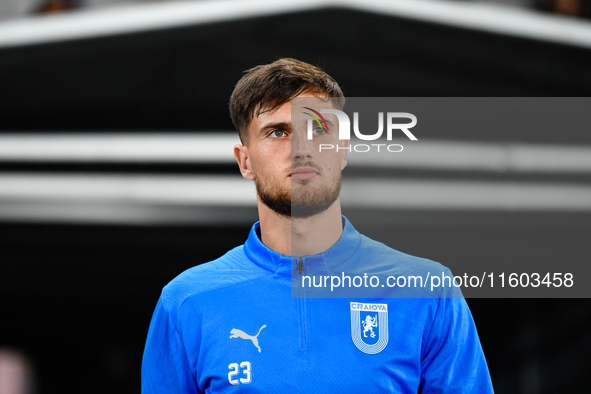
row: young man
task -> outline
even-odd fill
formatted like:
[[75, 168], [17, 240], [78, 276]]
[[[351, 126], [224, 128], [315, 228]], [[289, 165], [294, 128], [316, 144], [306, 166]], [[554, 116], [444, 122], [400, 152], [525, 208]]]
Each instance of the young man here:
[[[364, 237], [342, 216], [339, 198], [341, 171], [347, 163], [347, 141], [337, 140], [336, 119], [329, 114], [313, 128], [313, 139], [306, 138], [307, 114], [314, 110], [343, 108], [343, 95], [337, 83], [319, 68], [293, 59], [281, 59], [273, 63], [253, 68], [238, 82], [230, 101], [230, 111], [243, 145], [236, 145], [234, 152], [242, 175], [256, 184], [260, 222], [254, 224], [246, 242], [218, 259], [185, 271], [164, 288], [152, 319], [144, 354], [142, 370], [142, 393], [306, 392], [315, 393], [367, 392], [379, 393], [492, 393], [492, 386], [486, 363], [471, 315], [463, 298], [443, 297], [391, 297], [395, 290], [384, 298], [361, 298], [352, 293], [346, 298], [308, 298], [302, 285], [303, 274], [344, 273], [355, 275], [368, 272], [379, 276], [449, 271], [437, 263], [404, 254]], [[292, 97], [314, 104], [317, 108], [297, 106], [306, 109], [292, 114]], [[318, 144], [331, 142], [344, 148], [320, 153]]]

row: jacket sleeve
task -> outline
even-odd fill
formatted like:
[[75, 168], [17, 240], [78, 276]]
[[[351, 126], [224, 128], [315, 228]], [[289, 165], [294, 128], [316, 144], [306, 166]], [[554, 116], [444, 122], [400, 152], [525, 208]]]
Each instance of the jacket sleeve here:
[[488, 394], [494, 392], [488, 368], [472, 316], [468, 306], [461, 294], [457, 298], [457, 292], [454, 297], [447, 293], [445, 297], [439, 298], [439, 302], [432, 326], [424, 343], [421, 359], [421, 376], [419, 393], [423, 394], [442, 393], [469, 393]]
[[144, 350], [141, 373], [141, 394], [191, 394], [200, 392], [196, 385], [196, 380], [191, 369], [184, 344], [165, 306], [161, 295], [152, 318]]

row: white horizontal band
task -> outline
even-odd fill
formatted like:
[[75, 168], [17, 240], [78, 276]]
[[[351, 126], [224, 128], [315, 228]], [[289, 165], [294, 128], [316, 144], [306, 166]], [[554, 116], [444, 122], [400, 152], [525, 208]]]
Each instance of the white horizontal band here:
[[[142, 133], [132, 134], [118, 133], [58, 134], [44, 133], [0, 134], [0, 162], [16, 162], [116, 163], [131, 164], [136, 163], [235, 164], [233, 147], [240, 142], [236, 132], [219, 132], [215, 133]], [[389, 153], [383, 147], [379, 153], [374, 149], [367, 153], [353, 152], [349, 153], [349, 166], [363, 166], [379, 168], [394, 168], [457, 171], [475, 171], [533, 173], [556, 173], [591, 174], [591, 146], [492, 143], [462, 141], [424, 140], [418, 141], [398, 140], [387, 143], [404, 145], [404, 150], [399, 153]], [[362, 143], [372, 145], [366, 141], [352, 140], [351, 145]]]
[[548, 15], [520, 8], [474, 2], [463, 2], [424, 0], [273, 0], [233, 1], [216, 0], [212, 1], [177, 1], [77, 11], [53, 15], [29, 17], [25, 19], [5, 21], [0, 24], [0, 47], [45, 43], [65, 40], [95, 37], [239, 19], [332, 7], [344, 7], [383, 14], [472, 29], [591, 48], [591, 23], [570, 17]]
[[401, 168], [431, 170], [462, 171], [483, 171], [501, 173], [556, 173], [591, 174], [591, 147], [583, 145], [556, 145], [460, 141], [428, 140], [421, 139], [420, 141], [399, 140], [387, 141], [378, 141], [383, 144], [399, 144], [405, 148], [399, 153], [387, 152], [385, 147], [381, 147], [379, 152], [366, 141], [351, 141], [351, 145], [360, 144], [368, 145], [371, 149], [368, 153], [359, 153], [368, 148], [364, 146], [359, 147], [359, 152], [353, 152], [348, 156], [350, 165], [361, 165], [380, 168]]
[[341, 196], [343, 207], [394, 209], [429, 209], [463, 211], [483, 210], [502, 211], [591, 211], [591, 186], [574, 184], [514, 182], [448, 181], [430, 180], [349, 180], [343, 183]]
[[[223, 223], [248, 222], [256, 219], [256, 199], [253, 184], [237, 176], [181, 176], [107, 175], [87, 174], [81, 175], [0, 173], [0, 220], [99, 223]], [[443, 210], [459, 212], [489, 211], [510, 212], [591, 212], [591, 186], [574, 184], [452, 181], [424, 180], [420, 181], [371, 179], [365, 180], [350, 179], [343, 182], [341, 198], [344, 209], [425, 210]]]
[[98, 162], [159, 163], [163, 162], [174, 163], [235, 163], [233, 147], [240, 142], [237, 132], [229, 133], [139, 133], [135, 134], [125, 133], [95, 133], [73, 134], [36, 133], [0, 134], [0, 161], [49, 162]]
[[86, 201], [141, 204], [146, 203], [171, 204], [184, 204], [200, 206], [216, 205], [225, 206], [252, 206], [256, 204], [254, 184], [238, 176], [128, 175], [108, 175], [86, 174], [82, 175], [58, 174], [0, 173], [0, 204], [5, 200], [72, 201]]

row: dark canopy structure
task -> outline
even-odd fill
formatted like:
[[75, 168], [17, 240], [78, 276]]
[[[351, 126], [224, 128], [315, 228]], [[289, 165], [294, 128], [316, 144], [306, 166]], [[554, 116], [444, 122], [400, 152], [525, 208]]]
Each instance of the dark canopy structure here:
[[339, 81], [348, 97], [493, 96], [588, 96], [591, 91], [591, 76], [587, 68], [591, 61], [591, 30], [587, 24], [525, 12], [469, 3], [360, 1], [265, 2], [228, 2], [199, 2], [164, 4], [134, 9], [115, 9], [79, 15], [65, 15], [46, 20], [17, 21], [0, 26], [0, 84], [2, 88], [3, 130], [159, 130], [232, 129], [225, 106], [234, 84], [246, 68], [282, 57], [293, 57], [322, 66]]

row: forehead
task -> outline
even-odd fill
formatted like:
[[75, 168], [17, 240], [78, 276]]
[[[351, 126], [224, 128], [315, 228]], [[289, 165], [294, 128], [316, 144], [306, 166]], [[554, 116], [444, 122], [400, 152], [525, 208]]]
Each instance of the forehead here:
[[[274, 109], [270, 110], [264, 110], [259, 114], [255, 113], [253, 117], [253, 124], [257, 120], [261, 120], [278, 117], [291, 118], [293, 122], [302, 119], [307, 119], [310, 117], [305, 113], [311, 113], [320, 112], [321, 109], [334, 109], [335, 107], [333, 102], [330, 97], [320, 96], [309, 94], [304, 94], [293, 98], [289, 101]], [[329, 116], [332, 114], [323, 114], [323, 116]]]
[[334, 102], [328, 97], [321, 97], [315, 96], [309, 97], [299, 96], [291, 100], [291, 120], [292, 124], [299, 125], [307, 123], [311, 118], [321, 121], [336, 124], [336, 117], [334, 114], [320, 113], [324, 109], [335, 109]]
[[[335, 108], [333, 101], [330, 97], [318, 95], [313, 93], [305, 92], [284, 103], [280, 106], [274, 109], [262, 110], [259, 115], [258, 110], [253, 113], [253, 118], [249, 126], [249, 131], [256, 132], [267, 123], [271, 122], [298, 123], [305, 122], [311, 117], [305, 113], [320, 112], [321, 109], [331, 109]], [[330, 114], [321, 115], [328, 120], [335, 115]]]

